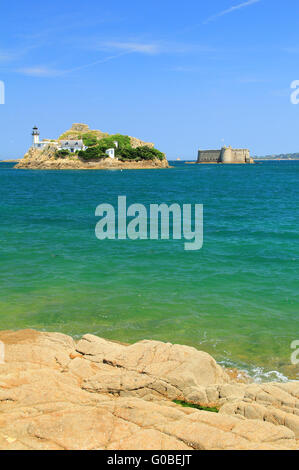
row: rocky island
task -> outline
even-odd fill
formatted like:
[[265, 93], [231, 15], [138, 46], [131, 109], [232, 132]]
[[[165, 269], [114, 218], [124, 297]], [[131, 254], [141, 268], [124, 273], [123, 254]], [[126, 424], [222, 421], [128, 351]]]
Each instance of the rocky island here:
[[0, 370], [0, 449], [11, 450], [183, 450], [293, 450], [299, 447], [299, 382], [255, 384], [235, 371], [222, 368], [209, 354], [187, 346], [145, 340], [131, 345], [114, 342], [89, 334], [82, 337], [79, 341], [60, 333], [49, 333], [32, 330], [0, 331], [0, 344], [4, 345]]
[[87, 124], [73, 124], [70, 130], [65, 132], [56, 140], [39, 140], [39, 130], [35, 126], [32, 133], [33, 139], [32, 145], [28, 151], [15, 167], [18, 169], [47, 169], [51, 170], [62, 169], [145, 169], [168, 168], [168, 163], [165, 155], [154, 147], [154, 143], [149, 143], [133, 137], [119, 134], [110, 135], [98, 130], [91, 130]]

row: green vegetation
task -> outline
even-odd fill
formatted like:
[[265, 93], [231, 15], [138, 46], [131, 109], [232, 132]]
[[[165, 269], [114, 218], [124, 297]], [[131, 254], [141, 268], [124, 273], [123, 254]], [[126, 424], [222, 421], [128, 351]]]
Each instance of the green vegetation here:
[[132, 160], [136, 161], [147, 160], [152, 160], [156, 158], [160, 160], [164, 160], [164, 156], [163, 153], [156, 149], [145, 146], [144, 146], [133, 149], [134, 148], [124, 149], [120, 152], [119, 159], [122, 161], [127, 161]]
[[61, 149], [63, 150], [57, 150], [55, 154], [55, 158], [59, 159], [63, 159], [68, 157], [72, 155], [71, 152], [70, 152], [67, 150]]
[[[85, 161], [93, 161], [100, 160], [107, 157], [106, 151], [111, 148], [115, 148], [115, 155], [117, 159], [123, 162], [130, 161], [139, 162], [141, 161], [158, 159], [162, 161], [165, 159], [165, 155], [157, 149], [142, 145], [140, 140], [141, 146], [136, 148], [131, 147], [133, 142], [139, 143], [138, 139], [133, 139], [127, 135], [118, 134], [110, 135], [99, 130], [90, 130], [87, 125], [82, 124], [72, 125], [72, 128], [61, 135], [57, 140], [82, 140], [87, 149], [70, 155], [74, 155]], [[56, 158], [66, 158], [69, 156], [69, 152], [57, 151]]]
[[[85, 151], [79, 151], [78, 156], [85, 161], [102, 159], [107, 157], [105, 152], [110, 148], [115, 148], [115, 156], [121, 161], [133, 161], [152, 160], [156, 158], [162, 160], [164, 159], [164, 155], [159, 150], [145, 146], [136, 148], [132, 148], [130, 136], [117, 134], [106, 137], [99, 140], [93, 136], [84, 133], [83, 138], [84, 144], [89, 148]], [[116, 148], [115, 142], [118, 142], [118, 147]]]
[[99, 160], [107, 157], [107, 156], [104, 151], [101, 151], [98, 146], [94, 147], [91, 147], [84, 151], [82, 150], [78, 152], [78, 156], [82, 159], [86, 161], [95, 160]]
[[181, 406], [186, 407], [194, 408], [200, 410], [212, 412], [218, 413], [219, 411], [219, 409], [215, 407], [205, 407], [191, 403], [179, 400], [173, 400], [173, 402]]
[[58, 139], [59, 140], [75, 140], [82, 139], [84, 142], [84, 139], [95, 139], [98, 141], [103, 138], [108, 137], [109, 137], [109, 134], [96, 130], [91, 130], [83, 132], [73, 131], [74, 130], [69, 130], [62, 134]]
[[82, 139], [85, 146], [90, 147], [97, 145], [98, 141], [97, 137], [88, 133], [82, 135]]
[[115, 146], [114, 142], [117, 141], [118, 143], [118, 148], [117, 150], [121, 151], [125, 149], [129, 149], [131, 148], [131, 144], [130, 137], [126, 135], [116, 134], [105, 138], [101, 139], [98, 145], [106, 151], [106, 150], [110, 148], [114, 148]]
[[[110, 135], [97, 130], [90, 130], [84, 129], [82, 132], [71, 129], [70, 130], [61, 135], [58, 140], [77, 140], [81, 139], [87, 148], [85, 151], [82, 150], [75, 154], [71, 154], [67, 151], [56, 151], [56, 158], [66, 158], [70, 155], [75, 155], [85, 161], [90, 161], [100, 160], [107, 157], [106, 151], [111, 148], [115, 148], [115, 155], [121, 162], [130, 161], [138, 162], [140, 161], [158, 159], [162, 161], [166, 157], [159, 150], [146, 146], [146, 145], [135, 148], [132, 147], [131, 138], [126, 135], [118, 134]], [[116, 147], [115, 141], [119, 145]]]

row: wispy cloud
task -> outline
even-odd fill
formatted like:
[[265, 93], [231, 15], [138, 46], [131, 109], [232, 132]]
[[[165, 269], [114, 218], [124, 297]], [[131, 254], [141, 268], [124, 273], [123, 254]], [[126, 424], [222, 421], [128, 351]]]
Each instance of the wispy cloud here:
[[33, 77], [52, 77], [59, 76], [65, 73], [65, 72], [66, 71], [53, 69], [47, 66], [34, 66], [30, 67], [27, 67], [21, 68], [17, 70], [21, 74]]
[[262, 78], [255, 77], [244, 77], [237, 79], [238, 82], [244, 84], [252, 84], [267, 83], [271, 80]]
[[76, 67], [65, 71], [64, 74], [67, 74], [78, 71], [94, 66], [98, 65], [103, 64], [112, 60], [114, 60], [123, 56], [131, 53], [130, 51], [126, 51], [115, 55], [109, 56], [99, 60], [85, 64]]
[[198, 72], [202, 71], [202, 68], [197, 66], [175, 66], [171, 68], [170, 71], [176, 72], [189, 73]]
[[19, 54], [17, 52], [13, 51], [0, 50], [0, 63], [8, 62], [13, 61], [17, 59]]
[[97, 50], [109, 50], [114, 51], [121, 50], [127, 53], [137, 53], [150, 55], [165, 54], [180, 54], [202, 52], [215, 52], [215, 49], [205, 45], [185, 43], [181, 43], [160, 41], [147, 42], [133, 41], [112, 41], [108, 42], [97, 41], [93, 42], [93, 47]]
[[17, 48], [13, 49], [0, 49], [0, 63], [11, 62], [15, 62], [23, 58], [39, 46], [35, 44], [29, 46], [25, 46], [23, 45]]
[[107, 24], [116, 24], [124, 21], [125, 18], [102, 12], [101, 17], [97, 15], [92, 17], [88, 15], [83, 18], [80, 12], [69, 12], [68, 10], [67, 14], [57, 15], [54, 17], [45, 17], [41, 18], [37, 28], [33, 30], [30, 28], [24, 31], [15, 34], [15, 36], [23, 40], [38, 41], [43, 44], [45, 40], [50, 40], [49, 43], [57, 42], [57, 38], [61, 42], [62, 38], [66, 43], [68, 39], [72, 40], [72, 32], [76, 33], [74, 38], [78, 38], [78, 32], [89, 31], [93, 28], [100, 28]]
[[[199, 44], [192, 44], [183, 42], [149, 41], [145, 41], [129, 39], [118, 39], [106, 41], [88, 37], [80, 41], [81, 48], [85, 41], [84, 48], [96, 52], [110, 52], [111, 54], [93, 61], [74, 67], [70, 67], [61, 69], [46, 65], [30, 65], [22, 67], [16, 70], [19, 73], [27, 76], [44, 78], [59, 77], [63, 76], [115, 60], [127, 55], [138, 54], [152, 56], [162, 54], [170, 54], [174, 55], [181, 54], [186, 54], [209, 53], [216, 52], [215, 48]], [[184, 71], [179, 69], [176, 71]]]
[[[110, 55], [92, 62], [90, 62], [71, 68], [61, 70], [42, 65], [38, 65], [20, 68], [16, 71], [19, 73], [27, 76], [45, 78], [62, 76], [112, 61], [127, 55], [136, 53], [149, 55], [164, 54], [208, 53], [215, 52], [215, 49], [208, 46], [201, 45], [170, 43], [148, 43], [124, 41], [112, 41], [110, 42], [106, 42], [96, 43], [92, 48], [98, 51], [115, 51], [115, 54]], [[178, 67], [176, 71], [188, 72], [195, 71], [194, 67], [183, 68]]]
[[241, 3], [237, 5], [231, 7], [227, 9], [215, 14], [208, 18], [203, 22], [205, 24], [215, 20], [220, 17], [224, 16], [233, 12], [260, 2], [262, 0], [248, 0], [246, 1]]
[[12, 58], [5, 53], [2, 53], [0, 50], [0, 63], [10, 61], [11, 59]]
[[160, 46], [158, 44], [152, 43], [127, 42], [119, 42], [115, 41], [117, 42], [110, 42], [102, 43], [100, 47], [108, 49], [113, 49], [122, 50], [127, 52], [147, 54], [156, 54], [160, 52], [161, 52]]
[[282, 48], [282, 51], [290, 54], [299, 54], [299, 46], [292, 46], [288, 47]]
[[62, 70], [52, 68], [47, 66], [34, 66], [21, 68], [17, 70], [17, 72], [27, 76], [45, 78], [62, 76], [78, 71], [94, 66], [102, 64], [118, 58], [125, 55], [129, 54], [131, 52], [123, 52], [116, 55], [106, 57], [102, 59], [84, 64], [78, 66], [73, 68], [67, 69], [60, 69]]
[[270, 90], [269, 93], [273, 96], [275, 96], [281, 98], [289, 97], [290, 95], [290, 89], [288, 88], [280, 88], [282, 89], [278, 89]]

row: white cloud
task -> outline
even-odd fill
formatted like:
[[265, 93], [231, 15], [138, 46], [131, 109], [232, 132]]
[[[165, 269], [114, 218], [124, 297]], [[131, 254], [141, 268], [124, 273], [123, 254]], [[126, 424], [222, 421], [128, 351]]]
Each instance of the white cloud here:
[[262, 0], [247, 0], [247, 1], [231, 7], [216, 14], [206, 19], [203, 23], [205, 24], [214, 20], [218, 18], [233, 12], [240, 9], [250, 6], [261, 1]]
[[289, 97], [290, 95], [290, 89], [288, 88], [281, 88], [283, 89], [278, 89], [270, 90], [270, 94], [276, 97], [282, 98]]
[[75, 72], [80, 71], [87, 68], [98, 65], [103, 64], [112, 60], [114, 60], [122, 56], [129, 54], [130, 52], [125, 51], [116, 55], [106, 57], [102, 59], [84, 64], [78, 66], [73, 68], [61, 70], [51, 68], [47, 66], [38, 66], [26, 67], [18, 69], [17, 72], [27, 76], [36, 77], [52, 77], [63, 76]]
[[62, 76], [91, 67], [115, 60], [127, 55], [137, 53], [149, 55], [166, 54], [206, 53], [215, 52], [215, 49], [202, 45], [198, 45], [182, 43], [158, 42], [147, 43], [134, 41], [121, 41], [99, 42], [94, 41], [93, 49], [99, 51], [110, 51], [115, 53], [98, 60], [80, 65], [72, 68], [61, 70], [55, 69], [48, 66], [38, 65], [28, 67], [24, 67], [17, 70], [21, 74], [33, 77], [51, 77]]
[[17, 61], [25, 56], [30, 52], [38, 46], [34, 45], [31, 45], [33, 46], [23, 46], [18, 48], [12, 49], [0, 49], [0, 63]]
[[17, 58], [17, 54], [13, 52], [6, 51], [0, 50], [0, 63], [12, 61], [16, 59]]
[[56, 76], [61, 75], [65, 72], [64, 71], [60, 71], [58, 70], [52, 69], [46, 66], [34, 66], [30, 67], [25, 67], [18, 70], [18, 72], [24, 75], [26, 75], [34, 77], [52, 77]]
[[134, 52], [146, 54], [156, 54], [160, 52], [160, 48], [158, 44], [152, 43], [148, 43], [128, 42], [109, 42], [102, 44], [102, 47], [110, 49], [115, 49], [122, 50], [128, 52]]
[[197, 44], [180, 43], [172, 42], [166, 42], [160, 41], [145, 43], [141, 42], [127, 41], [112, 41], [108, 42], [101, 42], [95, 43], [95, 49], [100, 50], [122, 51], [127, 54], [132, 53], [138, 53], [150, 55], [165, 54], [181, 54], [201, 52], [203, 53], [208, 52], [215, 52], [215, 49], [208, 46]]
[[202, 71], [202, 69], [201, 67], [193, 66], [176, 66], [174, 67], [173, 67], [169, 70], [176, 72], [190, 73]]
[[268, 79], [264, 79], [256, 77], [241, 77], [243, 78], [239, 78], [237, 81], [240, 83], [246, 84], [265, 83], [269, 82], [269, 80]]
[[104, 58], [90, 63], [84, 64], [81, 65], [63, 72], [61, 73], [66, 74], [82, 70], [86, 68], [87, 68], [98, 65], [103, 64], [112, 60], [114, 60], [123, 56], [132, 53], [129, 51], [125, 51], [116, 55], [109, 56]]

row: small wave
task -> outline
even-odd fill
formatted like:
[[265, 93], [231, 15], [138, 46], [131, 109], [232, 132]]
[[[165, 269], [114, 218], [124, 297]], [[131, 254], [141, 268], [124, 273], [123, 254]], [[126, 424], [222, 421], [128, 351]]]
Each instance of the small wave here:
[[247, 374], [253, 378], [255, 382], [259, 383], [266, 382], [272, 382], [272, 381], [285, 383], [289, 381], [288, 377], [285, 376], [285, 375], [278, 371], [274, 370], [270, 371], [266, 371], [261, 367], [256, 367], [246, 372], [249, 373]]
[[229, 360], [219, 361], [219, 364], [225, 367], [230, 367], [237, 368], [240, 373], [244, 373], [252, 379], [255, 383], [270, 382], [276, 382], [285, 383], [289, 381], [290, 379], [282, 373], [278, 371], [274, 370], [269, 371], [259, 366], [248, 366], [243, 364], [241, 365]]

